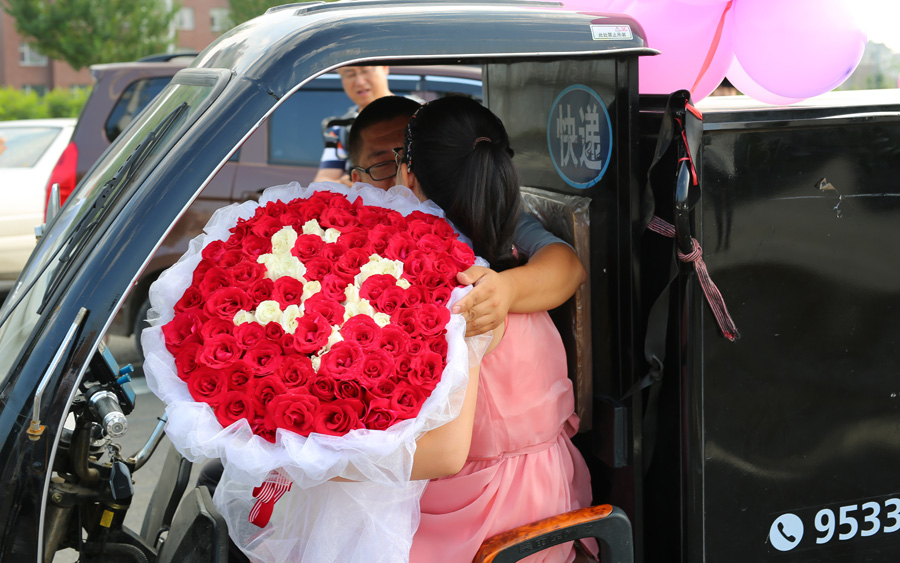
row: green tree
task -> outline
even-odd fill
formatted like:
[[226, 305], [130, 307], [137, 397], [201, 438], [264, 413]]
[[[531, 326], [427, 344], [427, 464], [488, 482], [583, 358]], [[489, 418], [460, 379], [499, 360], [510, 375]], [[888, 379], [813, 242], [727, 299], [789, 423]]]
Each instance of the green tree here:
[[53, 59], [64, 61], [77, 70], [96, 63], [131, 60], [154, 53], [164, 52], [172, 43], [170, 25], [179, 7], [174, 1], [169, 8], [164, 0], [1, 0], [5, 11], [15, 19], [15, 27], [26, 40], [43, 54]]

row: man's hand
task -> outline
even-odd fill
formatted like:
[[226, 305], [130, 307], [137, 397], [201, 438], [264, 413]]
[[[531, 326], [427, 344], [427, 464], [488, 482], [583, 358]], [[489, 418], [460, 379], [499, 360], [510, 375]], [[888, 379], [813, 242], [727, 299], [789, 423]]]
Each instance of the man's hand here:
[[512, 278], [483, 267], [474, 266], [458, 274], [457, 279], [462, 285], [474, 285], [472, 291], [452, 307], [452, 312], [461, 314], [467, 323], [466, 336], [475, 336], [492, 330], [504, 322], [516, 295], [516, 289]]

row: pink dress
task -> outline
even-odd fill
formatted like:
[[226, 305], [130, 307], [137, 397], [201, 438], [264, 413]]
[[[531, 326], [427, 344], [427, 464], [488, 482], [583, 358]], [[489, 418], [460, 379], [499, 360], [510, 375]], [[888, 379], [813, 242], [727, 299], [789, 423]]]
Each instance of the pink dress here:
[[[587, 467], [581, 455], [568, 439], [577, 431], [578, 420], [574, 412], [573, 387], [567, 376], [566, 357], [560, 336], [547, 313], [508, 314], [505, 334], [501, 342], [482, 362], [472, 442], [467, 462], [456, 476], [429, 481], [421, 501], [421, 522], [413, 540], [410, 561], [416, 563], [448, 562], [453, 563], [471, 562], [484, 539], [518, 526], [589, 505], [591, 501], [590, 479]], [[570, 543], [537, 553], [525, 562], [570, 562], [575, 555]]]

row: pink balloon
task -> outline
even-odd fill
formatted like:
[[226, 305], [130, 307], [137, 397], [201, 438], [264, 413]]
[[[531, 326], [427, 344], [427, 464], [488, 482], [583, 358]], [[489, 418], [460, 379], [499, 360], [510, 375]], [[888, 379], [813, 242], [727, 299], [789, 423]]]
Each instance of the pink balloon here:
[[788, 105], [800, 101], [806, 98], [790, 98], [777, 95], [765, 89], [748, 76], [738, 60], [735, 57], [726, 73], [726, 76], [735, 88], [736, 88], [743, 94], [763, 102], [775, 105]]
[[[642, 0], [631, 5], [629, 14], [643, 26], [650, 47], [661, 51], [660, 55], [641, 58], [639, 62], [639, 90], [643, 93], [668, 93], [681, 89], [692, 90], [700, 77], [703, 88], [697, 88], [697, 98], [707, 95], [723, 78], [730, 58], [731, 42], [728, 31], [726, 10], [729, 4], [699, 6], [664, 0]], [[716, 56], [717, 50], [720, 46], [723, 52]], [[712, 57], [707, 61], [710, 52]]]
[[900, 76], [898, 76], [898, 88], [900, 88]]
[[734, 2], [735, 13], [734, 52], [742, 67], [755, 83], [774, 94], [791, 98], [806, 98], [826, 92], [841, 84], [858, 65], [866, 45], [866, 35], [856, 27], [847, 0], [738, 0]]
[[731, 0], [677, 0], [677, 1], [685, 4], [700, 5], [712, 5], [719, 4], [719, 5], [728, 3]]
[[693, 101], [696, 102], [704, 98], [714, 91], [723, 80], [734, 57], [733, 50], [733, 32], [734, 22], [733, 8], [726, 13], [716, 50], [704, 73], [699, 76], [691, 90]]

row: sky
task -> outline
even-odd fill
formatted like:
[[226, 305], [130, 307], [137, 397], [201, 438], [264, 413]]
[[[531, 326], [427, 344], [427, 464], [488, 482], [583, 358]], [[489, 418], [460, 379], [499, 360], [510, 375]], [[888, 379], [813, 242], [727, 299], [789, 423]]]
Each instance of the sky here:
[[856, 0], [851, 3], [852, 9], [857, 10], [858, 23], [861, 29], [867, 34], [870, 41], [883, 43], [896, 52], [900, 53], [900, 0]]

